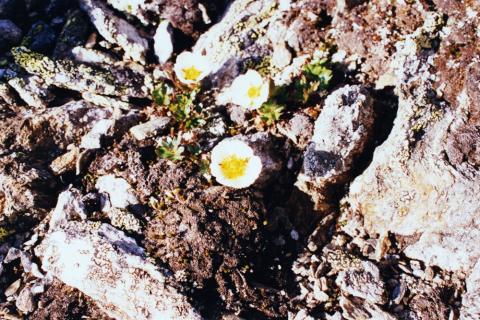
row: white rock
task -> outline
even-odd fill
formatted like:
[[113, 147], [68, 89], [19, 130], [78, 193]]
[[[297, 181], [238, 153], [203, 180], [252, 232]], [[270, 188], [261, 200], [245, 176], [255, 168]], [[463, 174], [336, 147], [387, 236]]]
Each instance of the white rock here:
[[101, 140], [109, 131], [113, 126], [115, 124], [115, 120], [111, 119], [102, 119], [97, 122], [89, 132], [82, 138], [81, 142], [80, 147], [86, 149], [97, 149], [101, 148]]
[[97, 0], [81, 0], [80, 5], [83, 10], [87, 12], [93, 24], [101, 35], [109, 42], [117, 44], [125, 51], [125, 55], [130, 58], [141, 63], [145, 63], [145, 56], [148, 49], [148, 41], [138, 33], [137, 29], [125, 20], [115, 16], [114, 12], [106, 6], [106, 4]]
[[169, 20], [163, 20], [159, 25], [156, 31], [154, 38], [154, 49], [155, 53], [158, 58], [160, 63], [165, 63], [171, 56], [173, 52], [173, 38], [171, 30], [169, 26]]
[[131, 187], [125, 179], [121, 178], [117, 178], [113, 175], [106, 175], [98, 178], [95, 186], [99, 192], [106, 193], [109, 195], [110, 202], [113, 207], [125, 209], [130, 205], [133, 205], [139, 203]]
[[472, 272], [466, 280], [466, 291], [462, 298], [462, 306], [460, 316], [460, 320], [480, 319], [480, 260], [475, 266]]
[[130, 132], [136, 139], [141, 141], [154, 136], [160, 132], [166, 129], [169, 124], [171, 120], [169, 117], [163, 117], [159, 118], [153, 119], [145, 123], [140, 124], [130, 128]]
[[19, 95], [29, 106], [37, 108], [47, 108], [48, 104], [53, 98], [53, 96], [48, 89], [46, 84], [37, 76], [31, 76], [24, 78], [13, 78], [8, 81], [8, 84], [16, 90]]
[[42, 268], [66, 284], [79, 290], [93, 299], [102, 310], [110, 317], [124, 320], [193, 319], [202, 319], [181, 294], [168, 283], [168, 278], [146, 259], [143, 249], [136, 245], [135, 241], [109, 225], [103, 224], [70, 221], [47, 234], [44, 240], [36, 249], [36, 254], [41, 257]]

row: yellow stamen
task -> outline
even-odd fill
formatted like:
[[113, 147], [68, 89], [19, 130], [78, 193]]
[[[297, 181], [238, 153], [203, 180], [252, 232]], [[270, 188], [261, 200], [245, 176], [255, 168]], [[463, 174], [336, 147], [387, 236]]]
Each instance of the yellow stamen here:
[[182, 69], [184, 76], [185, 79], [191, 81], [196, 81], [201, 74], [201, 73], [203, 73], [194, 66], [190, 66], [192, 67]]
[[248, 158], [240, 158], [235, 155], [232, 155], [227, 157], [221, 161], [220, 166], [222, 172], [224, 176], [228, 179], [235, 179], [245, 175], [246, 170], [248, 162]]
[[248, 90], [247, 94], [250, 99], [254, 99], [259, 97], [261, 94], [261, 86], [251, 86]]

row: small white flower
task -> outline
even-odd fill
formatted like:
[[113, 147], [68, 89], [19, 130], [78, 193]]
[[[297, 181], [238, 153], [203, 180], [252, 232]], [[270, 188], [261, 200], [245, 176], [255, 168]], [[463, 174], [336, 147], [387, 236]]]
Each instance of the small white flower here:
[[205, 56], [198, 54], [190, 52], [184, 52], [177, 56], [176, 62], [174, 68], [175, 73], [178, 79], [183, 83], [189, 85], [195, 84], [199, 82], [209, 74], [210, 70], [210, 65], [208, 60]]
[[248, 70], [245, 74], [238, 76], [233, 82], [229, 90], [229, 94], [231, 102], [251, 110], [257, 109], [268, 100], [269, 92], [269, 84], [268, 80], [263, 78], [256, 70]]
[[210, 168], [212, 174], [220, 184], [235, 188], [244, 188], [249, 186], [254, 183], [260, 174], [262, 169], [262, 164], [260, 158], [254, 155], [253, 150], [246, 143], [239, 140], [223, 140], [212, 149]]

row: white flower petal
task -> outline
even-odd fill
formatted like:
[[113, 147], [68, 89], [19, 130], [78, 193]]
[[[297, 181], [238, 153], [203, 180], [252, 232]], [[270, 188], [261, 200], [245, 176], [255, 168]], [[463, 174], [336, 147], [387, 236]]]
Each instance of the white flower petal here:
[[[206, 57], [195, 53], [189, 52], [182, 52], [177, 58], [174, 68], [174, 71], [178, 79], [183, 83], [188, 85], [198, 83], [208, 75], [210, 71], [210, 63]], [[194, 79], [186, 79], [184, 70], [192, 68], [201, 73]]]

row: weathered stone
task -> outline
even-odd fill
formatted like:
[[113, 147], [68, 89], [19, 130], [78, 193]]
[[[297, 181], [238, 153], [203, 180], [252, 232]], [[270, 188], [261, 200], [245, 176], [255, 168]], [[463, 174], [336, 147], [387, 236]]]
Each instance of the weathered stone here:
[[76, 167], [77, 160], [79, 156], [79, 149], [74, 147], [70, 150], [62, 155], [56, 158], [50, 165], [50, 167], [54, 173], [58, 175], [66, 173], [66, 172], [75, 171]]
[[461, 320], [465, 320], [476, 319], [480, 318], [480, 262], [477, 262], [471, 273], [466, 280], [466, 291], [462, 298], [462, 305], [460, 317]]
[[335, 91], [326, 99], [324, 108], [316, 121], [313, 138], [304, 155], [303, 168], [297, 179], [296, 186], [305, 193], [311, 195], [317, 209], [324, 209], [329, 207], [329, 199], [328, 193], [330, 188], [348, 181], [348, 175], [358, 158], [363, 152], [369, 141], [374, 120], [373, 101], [367, 90], [359, 86], [352, 86], [348, 85]]
[[71, 13], [67, 16], [66, 22], [59, 36], [54, 49], [53, 56], [57, 59], [61, 59], [70, 58], [73, 56], [71, 50], [76, 47], [82, 45], [86, 40], [88, 36], [90, 29], [87, 18], [80, 10], [76, 10]]
[[447, 157], [449, 133], [454, 128], [464, 124], [468, 115], [462, 107], [455, 110], [432, 98], [432, 77], [430, 61], [433, 50], [423, 47], [425, 40], [434, 38], [443, 22], [438, 15], [431, 15], [423, 26], [398, 44], [397, 53], [392, 63], [398, 81], [396, 89], [399, 96], [399, 110], [391, 133], [388, 138], [375, 152], [372, 163], [351, 185], [347, 200], [352, 209], [346, 211], [346, 220], [359, 220], [369, 235], [389, 232], [402, 236], [414, 236], [415, 240], [408, 243], [404, 249], [405, 254], [411, 258], [424, 261], [427, 266], [435, 265], [448, 270], [471, 270], [480, 257], [480, 252], [476, 245], [480, 240], [480, 230], [475, 226], [480, 209], [477, 199], [480, 192], [480, 181], [478, 168], [466, 161], [453, 165]]
[[47, 54], [51, 52], [56, 40], [56, 32], [46, 23], [42, 21], [38, 21], [32, 25], [29, 31], [25, 36], [22, 41], [21, 45], [28, 48], [33, 51], [42, 53]]
[[347, 270], [339, 273], [336, 279], [336, 283], [345, 294], [359, 297], [373, 304], [383, 304], [387, 302], [387, 297], [383, 282], [381, 278], [379, 269], [372, 263], [368, 261], [362, 261], [361, 267]]
[[115, 123], [115, 119], [102, 119], [97, 122], [87, 134], [83, 137], [81, 141], [80, 148], [87, 149], [98, 149], [102, 147], [102, 139], [110, 132], [113, 127]]
[[171, 121], [170, 117], [163, 117], [159, 118], [153, 119], [145, 123], [140, 124], [133, 127], [129, 130], [132, 135], [138, 140], [144, 140], [153, 137], [158, 134], [167, 129]]
[[118, 44], [125, 52], [126, 56], [138, 62], [145, 63], [145, 56], [148, 49], [148, 41], [139, 34], [136, 28], [126, 21], [116, 16], [112, 10], [107, 7], [105, 3], [95, 0], [81, 0], [80, 5], [84, 11], [88, 14], [92, 22], [100, 34], [109, 42]]
[[152, 14], [159, 14], [160, 10], [160, 5], [165, 1], [155, 0], [151, 1], [141, 0], [130, 1], [116, 0], [106, 0], [112, 7], [129, 15], [131, 15], [139, 19], [143, 24], [148, 25], [152, 23]]
[[388, 313], [384, 311], [376, 305], [362, 299], [358, 298], [352, 298], [340, 297], [339, 302], [342, 309], [342, 314], [345, 319], [350, 320], [356, 320], [360, 319], [369, 320], [395, 320], [396, 318]]
[[11, 47], [18, 44], [20, 42], [22, 35], [22, 30], [15, 25], [11, 20], [0, 19], [0, 43], [2, 43], [2, 47], [0, 48], [0, 52], [7, 50]]
[[20, 292], [16, 300], [15, 304], [17, 308], [21, 311], [26, 314], [30, 313], [35, 309], [33, 293], [32, 294], [31, 289], [29, 286], [25, 286]]
[[134, 193], [132, 188], [127, 181], [121, 178], [117, 178], [113, 175], [107, 175], [98, 178], [95, 187], [101, 192], [108, 193], [110, 202], [113, 207], [118, 208], [124, 209], [131, 205], [137, 204], [138, 201]]
[[312, 121], [308, 116], [302, 113], [296, 113], [288, 122], [280, 124], [277, 129], [284, 135], [291, 140], [298, 146], [303, 149], [307, 146], [312, 137], [314, 128]]
[[172, 32], [170, 29], [169, 21], [165, 20], [160, 23], [158, 27], [154, 36], [154, 49], [155, 53], [158, 58], [160, 63], [165, 63], [171, 56], [173, 52]]
[[84, 64], [77, 64], [69, 60], [60, 60], [54, 61], [45, 56], [31, 51], [23, 47], [18, 47], [11, 50], [16, 62], [16, 63], [30, 73], [37, 75], [46, 81], [46, 83], [60, 87], [82, 92], [90, 92], [105, 95], [140, 97], [147, 97], [149, 90], [146, 86], [144, 75], [125, 69], [116, 69], [112, 68], [108, 70]]
[[127, 237], [121, 232], [106, 224], [70, 221], [59, 228], [55, 228], [48, 233], [43, 241], [36, 249], [36, 254], [41, 257], [42, 268], [53, 275], [66, 284], [78, 289], [96, 301], [98, 306], [111, 317], [118, 319], [132, 320], [143, 319], [200, 319], [199, 315], [190, 305], [185, 298], [176, 291], [169, 283], [168, 277], [157, 270], [157, 268], [146, 259], [143, 249], [138, 246], [133, 239]]
[[11, 87], [15, 89], [19, 95], [29, 106], [37, 108], [46, 108], [48, 104], [53, 98], [53, 96], [41, 78], [37, 76], [31, 76], [24, 78], [14, 78], [9, 80], [8, 83]]

